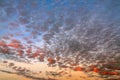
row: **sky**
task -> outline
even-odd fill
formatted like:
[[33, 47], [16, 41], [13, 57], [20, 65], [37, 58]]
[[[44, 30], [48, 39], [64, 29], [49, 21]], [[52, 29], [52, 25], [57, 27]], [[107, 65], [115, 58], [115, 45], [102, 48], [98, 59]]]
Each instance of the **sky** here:
[[69, 30], [73, 28], [76, 24], [80, 24], [83, 21], [87, 19], [89, 20], [90, 24], [92, 24], [92, 21], [97, 21], [101, 24], [105, 24], [108, 25], [105, 23], [112, 23], [116, 25], [116, 27], [119, 27], [120, 23], [119, 24], [120, 18], [120, 0], [0, 0], [0, 39], [3, 39], [3, 37], [7, 37], [6, 36], [12, 39], [13, 38], [21, 40], [23, 42], [24, 42], [29, 39], [30, 40], [34, 42], [34, 44], [42, 44], [45, 36], [46, 39], [46, 34], [53, 35], [60, 32], [60, 29], [67, 30]]

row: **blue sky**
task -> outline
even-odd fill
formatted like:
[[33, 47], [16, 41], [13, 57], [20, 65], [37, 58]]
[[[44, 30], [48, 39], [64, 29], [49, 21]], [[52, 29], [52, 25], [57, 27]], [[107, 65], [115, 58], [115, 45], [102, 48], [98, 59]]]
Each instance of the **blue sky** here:
[[[120, 0], [0, 0], [0, 34], [1, 40], [3, 36], [8, 36], [8, 34], [13, 34], [14, 36], [10, 37], [22, 40], [23, 40], [24, 37], [27, 37], [34, 41], [38, 41], [36, 40], [42, 41], [42, 36], [50, 31], [57, 32], [59, 31], [55, 31], [56, 29], [54, 25], [56, 25], [58, 24], [63, 27], [66, 26], [71, 26], [72, 24], [72, 27], [79, 23], [81, 21], [85, 18], [87, 18], [92, 21], [94, 19], [102, 24], [107, 23], [113, 23], [119, 27], [120, 15], [120, 4], [119, 6]], [[19, 33], [23, 34], [21, 36], [15, 35]]]

